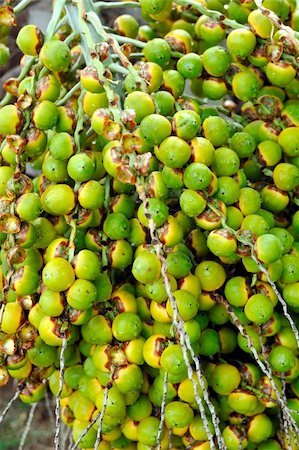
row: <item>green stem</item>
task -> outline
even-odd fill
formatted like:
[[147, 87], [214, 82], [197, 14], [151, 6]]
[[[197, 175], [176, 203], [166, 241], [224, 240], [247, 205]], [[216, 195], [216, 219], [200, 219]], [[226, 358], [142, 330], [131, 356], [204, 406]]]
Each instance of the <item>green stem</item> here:
[[82, 90], [78, 99], [78, 109], [77, 114], [78, 118], [76, 128], [74, 134], [74, 138], [76, 146], [76, 153], [80, 153], [81, 149], [80, 138], [81, 131], [84, 130], [84, 120], [83, 103], [83, 99], [85, 92], [86, 91]]
[[[130, 55], [130, 59], [131, 57], [133, 58], [135, 57], [138, 58], [136, 57], [140, 58], [144, 57], [144, 54], [140, 52], [136, 52], [138, 53], [131, 53]], [[117, 54], [111, 54], [111, 57], [115, 59], [119, 59], [119, 55]], [[109, 67], [110, 69], [110, 66]]]
[[33, 0], [22, 0], [20, 3], [13, 8], [14, 13], [17, 14], [24, 10], [32, 1]]
[[110, 35], [105, 31], [101, 22], [99, 18], [95, 12], [91, 11], [91, 12], [87, 13], [87, 18], [93, 26], [96, 31], [99, 35], [104, 37], [105, 41], [109, 43], [112, 47], [115, 53], [117, 53], [120, 57], [120, 59], [125, 68], [128, 70], [133, 77], [135, 81], [140, 87], [142, 91], [146, 91], [146, 82], [142, 79], [137, 71], [126, 56], [124, 54], [117, 41], [114, 36]]
[[52, 16], [47, 28], [45, 39], [45, 41], [49, 41], [53, 36], [55, 33], [58, 24], [61, 18], [61, 15], [65, 6], [67, 0], [56, 0], [55, 4], [54, 5]]
[[[96, 48], [96, 44], [93, 39], [89, 26], [86, 20], [86, 9], [85, 5], [84, 0], [79, 0], [77, 5], [78, 13], [78, 22], [81, 29], [81, 33], [84, 34], [87, 47], [83, 45], [83, 52], [87, 63], [94, 66], [97, 70], [99, 79], [102, 83], [106, 93], [111, 110], [115, 119], [118, 123], [120, 120], [120, 109], [116, 101], [116, 95], [113, 90], [110, 86], [111, 82], [105, 77], [105, 67], [98, 57], [92, 58], [90, 53], [91, 51], [97, 56]], [[102, 43], [104, 41], [103, 37], [100, 35]]]
[[78, 83], [73, 86], [65, 95], [62, 99], [58, 100], [56, 103], [57, 106], [60, 106], [65, 104], [67, 100], [69, 100], [78, 89], [80, 88], [81, 84], [79, 81]]
[[[140, 48], [144, 48], [146, 44], [145, 42], [139, 41], [139, 40], [123, 36], [118, 35], [112, 32], [112, 31], [109, 27], [110, 33], [109, 33], [118, 43], [123, 44], [125, 44], [126, 43], [134, 45], [136, 47]], [[104, 29], [105, 33], [107, 33], [106, 28], [105, 26]]]
[[109, 65], [109, 69], [113, 72], [117, 72], [122, 74], [126, 76], [129, 72], [128, 70], [119, 64], [117, 63], [113, 63]]
[[110, 195], [110, 188], [111, 176], [109, 175], [107, 175], [105, 179], [104, 189], [105, 187], [104, 195], [104, 207], [108, 216], [109, 212], [110, 213], [109, 209]]
[[71, 233], [70, 233], [68, 249], [69, 251], [68, 256], [68, 260], [71, 264], [72, 263], [74, 258], [75, 252], [75, 246], [74, 242], [76, 235], [76, 229], [77, 231], [76, 224], [76, 220], [74, 219], [73, 218], [70, 222]]
[[57, 22], [59, 23], [57, 23], [55, 31], [59, 30], [60, 28], [68, 23], [67, 18], [67, 16], [65, 16], [59, 21]]
[[140, 4], [135, 2], [127, 1], [121, 2], [109, 2], [99, 1], [94, 4], [94, 5], [98, 12], [105, 9], [122, 8], [140, 8]]
[[174, 0], [174, 3], [179, 5], [182, 6], [188, 7], [192, 6], [192, 8], [196, 10], [202, 14], [214, 19], [220, 21], [226, 25], [231, 28], [249, 28], [244, 25], [238, 23], [237, 21], [226, 18], [221, 12], [213, 10], [211, 10], [207, 8], [200, 3], [195, 0]]
[[75, 32], [71, 33], [69, 36], [68, 35], [64, 41], [64, 43], [66, 43], [68, 45], [76, 38], [80, 39], [80, 37], [77, 32]]

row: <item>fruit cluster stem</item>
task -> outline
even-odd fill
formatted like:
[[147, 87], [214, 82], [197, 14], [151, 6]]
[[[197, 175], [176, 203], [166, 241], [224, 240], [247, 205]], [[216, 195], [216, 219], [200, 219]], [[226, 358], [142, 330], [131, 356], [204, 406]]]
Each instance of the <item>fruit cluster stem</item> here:
[[[290, 442], [290, 435], [288, 431], [290, 425], [290, 429], [293, 426], [288, 422], [288, 418], [285, 414], [284, 410], [279, 410], [278, 415], [279, 413], [279, 419], [281, 424], [281, 428], [282, 432], [286, 435], [288, 443], [288, 449], [286, 450], [292, 450]], [[272, 378], [273, 376], [273, 372], [271, 367], [267, 358], [267, 353], [263, 341], [260, 327], [258, 327], [259, 336], [260, 340], [261, 348], [261, 353], [263, 357], [264, 362]], [[282, 387], [281, 396], [286, 405], [287, 403], [287, 399], [285, 395], [285, 381], [284, 377], [281, 378], [282, 382]]]
[[59, 450], [60, 446], [61, 419], [60, 406], [60, 401], [63, 388], [64, 381], [65, 359], [65, 353], [67, 346], [67, 338], [63, 334], [62, 340], [62, 344], [59, 359], [59, 389], [55, 399], [55, 419], [56, 417], [55, 423], [54, 446], [55, 450]]
[[[102, 410], [98, 413], [85, 429], [82, 432], [75, 443], [74, 444], [69, 446], [69, 450], [76, 450], [77, 447], [87, 433], [98, 420], [101, 419], [101, 415], [103, 417], [107, 408], [109, 388], [106, 385], [104, 395], [104, 401]], [[99, 433], [100, 435], [101, 433], [101, 428]], [[99, 427], [100, 429], [100, 425], [99, 423]], [[99, 445], [99, 441], [98, 444], [96, 445]]]
[[265, 365], [260, 358], [258, 353], [250, 337], [234, 312], [232, 308], [225, 298], [220, 295], [220, 302], [225, 306], [228, 313], [233, 320], [234, 324], [242, 336], [242, 337], [246, 339], [248, 347], [252, 354], [256, 362], [262, 371], [268, 378], [275, 393], [276, 394], [279, 405], [289, 424], [299, 436], [299, 429], [295, 421], [292, 416], [291, 416], [286, 403], [276, 385], [273, 378], [272, 374]]
[[249, 246], [251, 250], [251, 257], [257, 265], [259, 269], [266, 277], [268, 282], [271, 286], [277, 297], [282, 306], [285, 317], [287, 318], [294, 333], [296, 338], [298, 349], [299, 347], [299, 333], [295, 323], [289, 313], [287, 308], [287, 304], [280, 293], [275, 284], [271, 278], [267, 270], [261, 263], [256, 256], [252, 242], [245, 238], [240, 236], [236, 231], [227, 225], [225, 216], [216, 208], [210, 203], [207, 205], [217, 214], [221, 217], [222, 222], [222, 226], [232, 234], [235, 236], [238, 241]]
[[33, 403], [35, 404], [32, 404], [29, 412], [25, 427], [21, 437], [20, 443], [18, 447], [18, 450], [23, 450], [25, 443], [31, 427], [36, 409], [37, 409], [38, 403]]
[[271, 21], [273, 25], [287, 33], [289, 39], [291, 40], [295, 47], [297, 51], [298, 54], [299, 50], [299, 33], [295, 31], [290, 27], [283, 24], [281, 20], [274, 12], [263, 6], [262, 0], [254, 0], [255, 4], [257, 7], [262, 13], [264, 15]]
[[103, 407], [100, 413], [99, 418], [99, 422], [97, 432], [96, 440], [94, 446], [94, 450], [98, 450], [99, 445], [101, 440], [102, 429], [103, 423], [104, 414], [105, 414], [107, 408], [108, 400], [109, 389], [106, 385], [104, 392], [104, 398]]
[[164, 423], [165, 421], [165, 409], [167, 397], [168, 381], [168, 374], [166, 371], [164, 375], [163, 386], [163, 394], [161, 406], [160, 415], [160, 420], [157, 437], [157, 450], [161, 450], [161, 441]]
[[21, 391], [21, 387], [19, 385], [18, 387], [12, 398], [9, 401], [4, 409], [0, 415], [0, 426], [9, 411], [17, 399], [18, 399], [20, 391]]
[[298, 348], [299, 348], [299, 334], [298, 329], [289, 313], [287, 308], [287, 304], [274, 283], [271, 278], [268, 271], [267, 271], [257, 258], [252, 248], [252, 252], [251, 257], [255, 262], [258, 266], [260, 270], [266, 277], [268, 282], [271, 286], [283, 308], [284, 315], [287, 319], [289, 322], [296, 339]]
[[[183, 320], [179, 318], [179, 313], [175, 299], [173, 295], [168, 275], [162, 244], [156, 235], [156, 227], [152, 218], [148, 210], [148, 201], [142, 184], [138, 184], [137, 189], [140, 199], [144, 202], [145, 210], [149, 216], [148, 221], [152, 245], [154, 246], [155, 251], [161, 262], [161, 272], [170, 303], [173, 311], [173, 324], [177, 332], [182, 350], [185, 364], [188, 372], [188, 376], [192, 383], [196, 402], [198, 406], [203, 422], [204, 428], [207, 434], [210, 445], [212, 450], [216, 450], [215, 444], [209, 426], [202, 399], [199, 395], [197, 383], [193, 376], [193, 370], [189, 361], [188, 352], [192, 347], [184, 328], [184, 324]], [[214, 423], [216, 435], [219, 446], [219, 450], [224, 450], [225, 446], [219, 426], [219, 422], [213, 406], [211, 413]], [[204, 384], [203, 375], [200, 369], [196, 372], [198, 376], [198, 380], [203, 393], [206, 391], [206, 398], [210, 397]], [[195, 363], [197, 358], [193, 351], [192, 358]], [[200, 368], [198, 360], [198, 370]]]

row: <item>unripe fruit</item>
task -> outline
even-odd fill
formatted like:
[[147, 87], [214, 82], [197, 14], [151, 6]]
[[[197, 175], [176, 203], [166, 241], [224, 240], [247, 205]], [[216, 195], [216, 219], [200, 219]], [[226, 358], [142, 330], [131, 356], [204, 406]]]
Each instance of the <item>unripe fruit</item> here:
[[44, 44], [40, 52], [40, 57], [43, 63], [50, 71], [57, 72], [63, 71], [67, 69], [70, 63], [71, 59], [71, 55], [70, 50], [66, 43], [62, 41], [56, 40], [51, 40]]
[[256, 44], [256, 40], [255, 36], [253, 32], [249, 30], [244, 28], [236, 29], [231, 31], [228, 35], [227, 40], [227, 45], [228, 49], [233, 56], [240, 56], [242, 59], [250, 55], [254, 49]]
[[51, 290], [55, 292], [61, 292], [67, 290], [73, 283], [75, 279], [75, 274], [73, 269], [70, 263], [63, 258], [58, 257], [49, 261], [45, 266], [42, 273], [42, 278], [45, 285]]
[[55, 185], [50, 185], [43, 193], [41, 197], [41, 203], [44, 210], [49, 213], [56, 216], [65, 215], [70, 213], [75, 206], [75, 196], [73, 191], [69, 185], [63, 184], [57, 184]]
[[240, 374], [238, 370], [233, 365], [229, 364], [222, 363], [217, 366], [213, 371], [211, 377], [211, 385], [215, 392], [216, 392], [220, 395], [228, 395], [238, 387], [241, 380]]

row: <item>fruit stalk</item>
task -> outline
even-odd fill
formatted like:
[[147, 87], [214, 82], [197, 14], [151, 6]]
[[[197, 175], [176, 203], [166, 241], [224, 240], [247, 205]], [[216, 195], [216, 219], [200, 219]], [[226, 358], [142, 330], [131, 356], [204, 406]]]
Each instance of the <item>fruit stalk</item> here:
[[161, 450], [161, 441], [164, 423], [165, 421], [165, 409], [167, 396], [168, 382], [168, 375], [167, 370], [164, 375], [163, 386], [163, 394], [160, 412], [160, 420], [158, 432], [157, 437], [157, 450]]
[[277, 400], [282, 411], [288, 421], [289, 426], [299, 435], [299, 429], [295, 421], [291, 415], [287, 406], [286, 402], [277, 387], [272, 376], [272, 374], [267, 368], [264, 362], [260, 358], [256, 349], [250, 337], [229, 304], [222, 296], [220, 299], [221, 303], [225, 305], [227, 311], [233, 320], [234, 324], [244, 338], [246, 339], [248, 347], [250, 350], [256, 362], [264, 374], [269, 378], [272, 388], [277, 396]]
[[61, 329], [62, 344], [59, 357], [59, 389], [55, 399], [55, 427], [54, 442], [55, 450], [59, 450], [60, 446], [61, 420], [60, 401], [63, 388], [64, 381], [65, 359], [65, 353], [67, 346], [67, 339], [65, 335], [65, 331]]
[[[211, 433], [209, 427], [202, 400], [198, 393], [198, 387], [196, 381], [193, 377], [193, 370], [188, 357], [186, 340], [190, 343], [184, 329], [184, 323], [179, 317], [178, 309], [172, 291], [167, 271], [166, 262], [164, 257], [162, 244], [156, 235], [156, 229], [155, 224], [148, 210], [148, 201], [143, 186], [139, 183], [137, 186], [137, 191], [141, 200], [144, 202], [147, 213], [149, 217], [149, 227], [152, 245], [154, 246], [155, 251], [161, 262], [161, 271], [165, 286], [173, 311], [173, 324], [177, 332], [182, 349], [185, 363], [188, 371], [188, 376], [192, 383], [196, 401], [203, 419], [204, 427], [208, 437], [212, 450], [216, 450], [215, 444]], [[225, 449], [225, 445], [221, 433], [219, 426], [219, 420], [211, 403], [207, 403], [212, 415], [219, 447], [220, 450]], [[205, 387], [201, 370], [197, 372], [199, 382], [202, 392], [206, 394], [206, 398], [208, 399], [209, 395]], [[195, 356], [194, 360], [198, 360]], [[198, 364], [198, 370], [200, 368]], [[190, 351], [191, 344], [189, 348]]]
[[39, 403], [34, 403], [30, 408], [28, 416], [23, 433], [22, 434], [20, 442], [18, 448], [18, 450], [23, 450], [25, 443], [31, 428], [35, 412], [37, 408], [38, 404]]

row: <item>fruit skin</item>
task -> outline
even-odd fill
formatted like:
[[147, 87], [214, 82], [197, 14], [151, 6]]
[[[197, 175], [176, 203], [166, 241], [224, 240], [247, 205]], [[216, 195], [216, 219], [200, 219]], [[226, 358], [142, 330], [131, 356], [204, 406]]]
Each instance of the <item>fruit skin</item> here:
[[273, 370], [280, 373], [281, 372], [288, 372], [295, 364], [295, 356], [291, 349], [287, 347], [283, 346], [275, 346], [271, 351], [269, 355], [269, 362]]
[[22, 323], [23, 319], [23, 310], [20, 304], [15, 302], [11, 303], [7, 303], [4, 308], [0, 326], [1, 331], [7, 334], [11, 334], [12, 335], [17, 332], [18, 329]]
[[49, 213], [55, 216], [59, 216], [69, 214], [75, 206], [75, 196], [73, 191], [69, 185], [63, 184], [57, 184], [55, 185], [50, 185], [43, 193], [41, 197], [41, 203], [44, 210]]
[[45, 285], [51, 290], [55, 292], [61, 292], [67, 290], [73, 283], [75, 279], [75, 274], [73, 269], [70, 263], [63, 258], [58, 257], [49, 261], [45, 266], [42, 273], [42, 278]]
[[23, 124], [23, 115], [20, 109], [13, 105], [5, 105], [0, 110], [0, 136], [6, 136], [12, 134], [17, 134], [21, 131]]
[[58, 110], [55, 104], [48, 100], [44, 100], [36, 105], [36, 106], [32, 112], [32, 120], [36, 128], [40, 130], [48, 130], [52, 128], [56, 125], [58, 118]]
[[229, 34], [227, 38], [227, 45], [229, 50], [232, 55], [237, 56], [244, 58], [250, 55], [254, 49], [256, 44], [256, 40], [255, 36], [253, 32], [248, 29], [238, 29], [232, 30]]
[[215, 392], [216, 392], [220, 395], [228, 395], [238, 387], [241, 380], [240, 372], [232, 365], [223, 363], [217, 366], [213, 371], [211, 377], [211, 385]]
[[10, 51], [8, 47], [5, 44], [1, 43], [0, 44], [0, 66], [4, 65], [8, 62], [10, 55]]
[[64, 42], [60, 41], [51, 40], [43, 45], [40, 52], [40, 57], [44, 65], [51, 71], [55, 72], [59, 72], [67, 69], [71, 61], [71, 55], [69, 47]]
[[16, 43], [22, 52], [27, 55], [34, 56], [38, 55], [42, 45], [43, 39], [42, 33], [38, 27], [34, 25], [27, 25], [22, 27], [19, 32], [16, 39]]
[[161, 263], [158, 257], [153, 253], [146, 253], [139, 254], [135, 259], [132, 268], [132, 273], [136, 279], [140, 282], [145, 283], [152, 283], [156, 281], [160, 278], [161, 267]]

